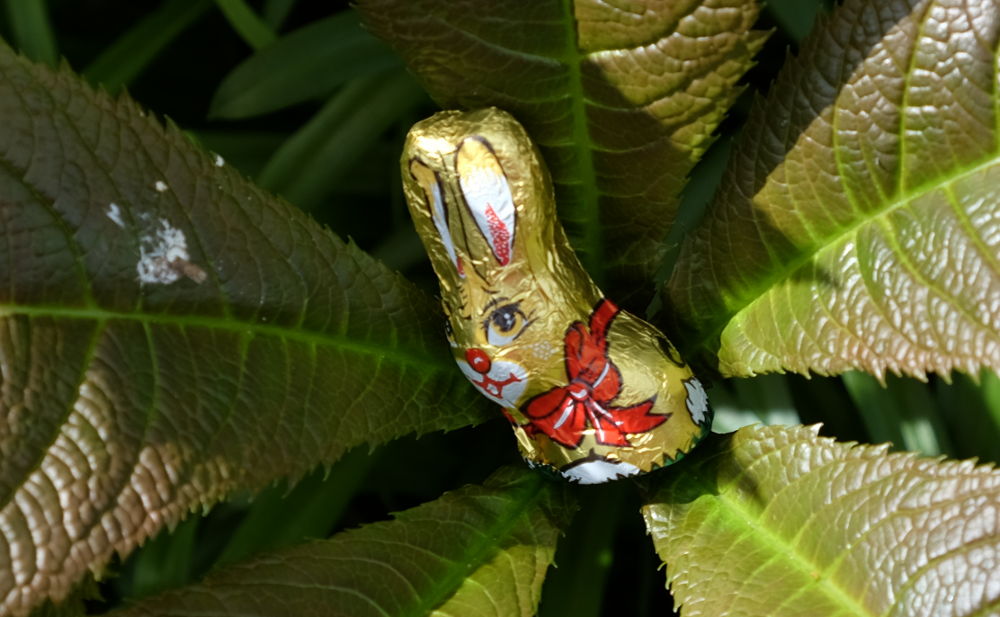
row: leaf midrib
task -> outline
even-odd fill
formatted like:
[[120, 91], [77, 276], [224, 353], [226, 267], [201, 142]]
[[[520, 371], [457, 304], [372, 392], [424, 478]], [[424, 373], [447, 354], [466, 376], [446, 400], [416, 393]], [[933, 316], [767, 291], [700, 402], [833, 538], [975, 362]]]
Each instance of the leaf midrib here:
[[[703, 493], [719, 501], [721, 505], [719, 509], [727, 519], [736, 524], [750, 529], [757, 544], [771, 550], [772, 554], [788, 556], [787, 562], [791, 562], [797, 570], [805, 574], [806, 578], [814, 580], [816, 585], [825, 590], [828, 598], [839, 603], [843, 607], [854, 614], [866, 617], [875, 617], [840, 587], [833, 583], [832, 579], [823, 575], [817, 580], [810, 575], [815, 571], [826, 572], [827, 568], [819, 564], [814, 564], [802, 555], [795, 546], [760, 522], [761, 515], [750, 510], [739, 499], [730, 497], [725, 488], [720, 490], [703, 482]], [[740, 483], [741, 477], [737, 477], [728, 483], [729, 488]], [[788, 449], [801, 442], [797, 441], [786, 445], [783, 449]]]
[[938, 177], [888, 202], [880, 208], [871, 211], [851, 224], [843, 227], [826, 238], [824, 242], [802, 251], [796, 257], [783, 262], [784, 267], [779, 268], [754, 288], [751, 292], [743, 294], [737, 304], [727, 306], [719, 318], [713, 320], [703, 327], [695, 345], [699, 349], [708, 349], [712, 341], [734, 321], [759, 301], [763, 299], [779, 284], [789, 279], [795, 272], [811, 263], [821, 253], [833, 247], [866, 225], [871, 224], [918, 199], [939, 190], [946, 190], [950, 185], [1000, 163], [1000, 152], [995, 152], [981, 162], [962, 169], [953, 174]]
[[103, 323], [111, 321], [129, 321], [149, 325], [192, 327], [231, 332], [240, 336], [253, 335], [267, 336], [310, 345], [330, 346], [342, 350], [375, 357], [404, 365], [417, 367], [424, 371], [454, 371], [453, 363], [446, 361], [446, 355], [429, 353], [421, 354], [335, 334], [242, 320], [193, 314], [187, 315], [136, 313], [128, 313], [93, 307], [67, 307], [0, 304], [0, 318], [12, 315], [88, 320]]

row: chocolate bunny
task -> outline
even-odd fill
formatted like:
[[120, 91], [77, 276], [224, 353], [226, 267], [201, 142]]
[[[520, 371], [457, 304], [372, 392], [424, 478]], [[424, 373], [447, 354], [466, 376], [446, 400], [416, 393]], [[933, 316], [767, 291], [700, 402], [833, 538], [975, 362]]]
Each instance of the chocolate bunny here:
[[515, 431], [523, 456], [531, 463], [553, 467], [569, 480], [589, 484], [637, 474], [669, 464], [691, 449], [709, 430], [711, 414], [703, 388], [661, 332], [607, 300], [579, 264], [556, 217], [553, 187], [536, 148], [520, 125], [508, 114], [495, 108], [469, 112], [441, 112], [411, 128], [402, 157], [404, 188], [410, 212], [439, 279], [449, 341], [460, 369], [482, 394], [502, 406]]

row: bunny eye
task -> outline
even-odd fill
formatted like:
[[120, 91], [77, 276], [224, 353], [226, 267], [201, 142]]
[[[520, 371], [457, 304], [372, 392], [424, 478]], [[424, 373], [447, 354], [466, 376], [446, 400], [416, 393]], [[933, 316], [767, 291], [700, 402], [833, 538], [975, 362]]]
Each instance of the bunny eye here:
[[503, 346], [515, 340], [524, 330], [530, 322], [516, 301], [499, 306], [490, 312], [483, 324], [488, 343], [494, 346]]

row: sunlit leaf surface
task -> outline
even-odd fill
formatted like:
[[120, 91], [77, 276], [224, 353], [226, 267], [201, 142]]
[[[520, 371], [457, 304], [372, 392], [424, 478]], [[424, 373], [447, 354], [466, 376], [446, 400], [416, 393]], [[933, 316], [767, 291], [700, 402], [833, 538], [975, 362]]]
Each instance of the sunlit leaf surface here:
[[700, 229], [687, 239], [668, 289], [671, 303], [686, 324], [677, 330], [694, 334], [687, 344], [718, 352], [720, 369], [731, 376], [783, 370], [829, 374], [857, 368], [882, 376], [887, 370], [916, 376], [959, 369], [975, 375], [981, 366], [1000, 369], [1000, 144], [996, 49], [1000, 32], [1000, 14], [992, 2], [955, 3], [939, 0], [847, 1], [807, 39], [799, 58], [785, 67], [765, 99], [758, 100], [721, 188]]
[[590, 0], [499, 1], [365, 0], [358, 5], [370, 28], [397, 49], [434, 98], [445, 108], [501, 107], [515, 115], [538, 143], [553, 174], [561, 217], [585, 267], [615, 300], [641, 310], [663, 252], [662, 241], [674, 217], [678, 194], [691, 168], [712, 141], [711, 134], [740, 90], [734, 85], [751, 64], [751, 58], [763, 42], [763, 34], [750, 31], [759, 7], [751, 0], [641, 0], [625, 4]]
[[21, 615], [47, 597], [61, 598], [88, 569], [100, 570], [115, 551], [126, 553], [167, 524], [237, 488], [253, 488], [334, 460], [353, 444], [382, 442], [402, 434], [460, 427], [487, 417], [485, 402], [468, 391], [443, 344], [435, 303], [353, 246], [346, 245], [287, 204], [254, 187], [220, 159], [195, 149], [173, 126], [164, 127], [130, 101], [94, 93], [75, 76], [30, 65], [4, 47], [0, 49], [0, 367], [0, 614]]
[[574, 510], [565, 485], [553, 483], [530, 471], [503, 469], [481, 486], [464, 487], [428, 504], [397, 514], [394, 521], [377, 523], [339, 534], [327, 541], [315, 541], [291, 549], [265, 554], [210, 575], [204, 583], [154, 597], [116, 613], [114, 617], [222, 615], [321, 615], [352, 617], [414, 617], [432, 615], [439, 617], [530, 617], [535, 614], [544, 577], [553, 557], [556, 543]]
[[887, 447], [837, 443], [816, 435], [816, 427], [774, 427], [749, 427], [704, 443], [689, 458], [670, 469], [671, 475], [644, 508], [644, 516], [683, 617], [730, 615], [791, 616], [935, 616], [992, 615], [1000, 613], [1000, 471], [973, 463], [924, 459], [911, 454], [886, 454]]

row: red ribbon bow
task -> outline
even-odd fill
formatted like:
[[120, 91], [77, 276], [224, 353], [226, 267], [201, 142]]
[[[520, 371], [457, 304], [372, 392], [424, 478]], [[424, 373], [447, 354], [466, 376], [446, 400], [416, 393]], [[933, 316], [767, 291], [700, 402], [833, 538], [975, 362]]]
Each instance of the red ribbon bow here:
[[630, 446], [625, 434], [646, 432], [666, 421], [671, 415], [650, 415], [656, 396], [638, 404], [626, 407], [611, 406], [611, 402], [619, 395], [622, 387], [621, 373], [608, 356], [607, 332], [619, 309], [609, 300], [601, 299], [590, 317], [589, 332], [581, 321], [574, 322], [565, 335], [565, 363], [568, 385], [553, 388], [529, 400], [522, 409], [534, 428], [564, 446], [575, 448], [581, 443], [584, 430], [588, 424], [594, 428], [597, 442], [604, 445]]

